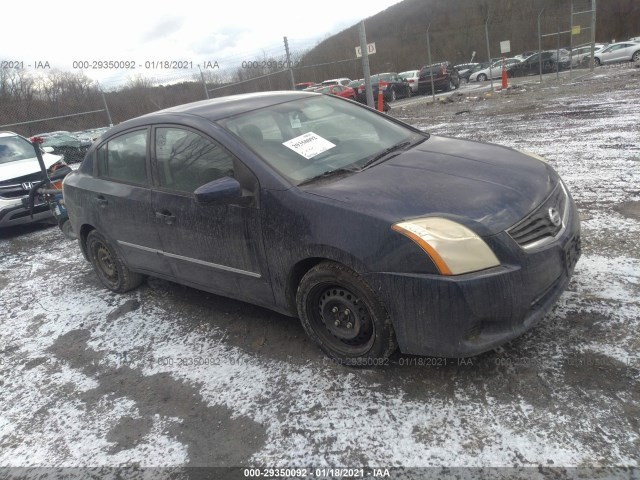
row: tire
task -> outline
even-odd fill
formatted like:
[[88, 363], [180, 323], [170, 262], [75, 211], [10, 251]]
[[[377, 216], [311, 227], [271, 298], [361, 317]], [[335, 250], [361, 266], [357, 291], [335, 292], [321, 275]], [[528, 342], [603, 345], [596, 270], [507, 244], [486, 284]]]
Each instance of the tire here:
[[452, 79], [449, 79], [448, 82], [443, 90], [447, 92], [452, 90], [455, 86]]
[[477, 81], [479, 82], [483, 82], [487, 80], [487, 78], [488, 78], [486, 74], [481, 74], [477, 76]]
[[601, 62], [599, 58], [598, 57], [594, 57], [594, 65], [596, 66], [600, 66], [601, 64]]
[[123, 293], [138, 287], [144, 279], [143, 275], [132, 271], [126, 266], [113, 247], [105, 238], [104, 236], [95, 230], [89, 233], [86, 243], [88, 256], [101, 283], [108, 289], [114, 292]]
[[390, 101], [392, 102], [396, 100], [397, 98], [395, 89], [392, 89], [391, 92]]
[[322, 262], [307, 272], [300, 282], [297, 293], [297, 309], [305, 332], [327, 355], [343, 364], [351, 366], [373, 366], [385, 364], [386, 360], [397, 348], [394, 330], [388, 313], [370, 286], [355, 272], [343, 265], [332, 262]]
[[631, 61], [634, 62], [640, 62], [640, 50], [633, 53]]

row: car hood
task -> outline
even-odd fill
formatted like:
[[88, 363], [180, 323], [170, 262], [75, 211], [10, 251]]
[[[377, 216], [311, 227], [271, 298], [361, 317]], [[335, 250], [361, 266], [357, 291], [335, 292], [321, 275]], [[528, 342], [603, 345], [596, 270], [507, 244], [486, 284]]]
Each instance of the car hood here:
[[[33, 157], [33, 158], [9, 162], [0, 164], [0, 181], [5, 181], [39, 172], [40, 168], [37, 158]], [[44, 163], [47, 168], [51, 167], [54, 164], [62, 159], [62, 156], [45, 153], [43, 156]]]
[[431, 136], [428, 140], [382, 163], [352, 175], [329, 178], [301, 187], [305, 192], [350, 204], [353, 208], [379, 217], [393, 223], [405, 219], [436, 215], [445, 216], [465, 224], [484, 236], [499, 233], [521, 220], [547, 197], [559, 180], [557, 175], [548, 164], [509, 148], [495, 145], [443, 137]]

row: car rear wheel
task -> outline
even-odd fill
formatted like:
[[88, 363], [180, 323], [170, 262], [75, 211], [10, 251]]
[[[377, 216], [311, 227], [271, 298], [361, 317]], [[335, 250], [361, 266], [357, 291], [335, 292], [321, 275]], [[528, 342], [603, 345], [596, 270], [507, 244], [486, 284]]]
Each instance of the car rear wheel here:
[[301, 322], [307, 334], [327, 355], [347, 365], [354, 366], [373, 366], [385, 364], [385, 360], [394, 352], [397, 347], [394, 330], [388, 313], [371, 288], [357, 273], [343, 265], [331, 262], [323, 262], [310, 269], [301, 280], [297, 293], [297, 307]]
[[637, 51], [633, 54], [632, 59], [633, 62], [640, 62], [640, 50], [638, 51]]
[[599, 58], [598, 57], [594, 57], [594, 65], [596, 66], [600, 66], [601, 64], [601, 62]]
[[486, 81], [488, 77], [484, 74], [479, 74], [477, 78], [477, 81], [482, 82]]
[[95, 230], [92, 230], [87, 237], [87, 250], [90, 260], [99, 279], [104, 286], [110, 290], [119, 293], [123, 293], [139, 286], [144, 279], [144, 276], [132, 271], [126, 266], [113, 247], [105, 238], [104, 236]]
[[393, 89], [392, 88], [391, 93], [390, 101], [395, 101], [397, 98], [395, 89]]

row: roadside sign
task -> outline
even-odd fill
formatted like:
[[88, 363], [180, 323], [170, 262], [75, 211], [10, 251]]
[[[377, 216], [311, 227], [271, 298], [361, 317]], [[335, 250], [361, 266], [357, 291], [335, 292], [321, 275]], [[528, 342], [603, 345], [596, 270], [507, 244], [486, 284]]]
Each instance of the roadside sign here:
[[574, 35], [578, 35], [581, 33], [581, 29], [580, 25], [574, 25], [573, 27], [572, 25], [571, 34]]
[[[376, 50], [375, 43], [376, 42], [367, 44], [367, 51], [368, 55], [376, 54]], [[356, 46], [355, 49], [357, 58], [363, 57], [362, 56], [362, 50], [360, 46]]]
[[510, 53], [511, 50], [510, 45], [510, 41], [508, 40], [506, 41], [501, 41], [500, 44], [501, 53], [503, 54], [506, 53]]

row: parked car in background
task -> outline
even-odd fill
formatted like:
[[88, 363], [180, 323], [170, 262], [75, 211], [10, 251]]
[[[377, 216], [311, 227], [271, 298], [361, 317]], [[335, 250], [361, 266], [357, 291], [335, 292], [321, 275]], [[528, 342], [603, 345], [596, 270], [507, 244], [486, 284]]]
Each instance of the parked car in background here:
[[[371, 82], [374, 99], [377, 99], [379, 92], [379, 88], [382, 88], [383, 96], [384, 100], [390, 102], [394, 101], [398, 98], [406, 98], [411, 96], [411, 91], [410, 84], [403, 78], [393, 71], [388, 73], [382, 73], [371, 76]], [[362, 102], [366, 93], [364, 83], [358, 88], [358, 99]]]
[[315, 82], [303, 82], [295, 84], [295, 89], [298, 90], [304, 90], [309, 87], [315, 85]]
[[460, 82], [462, 83], [465, 82], [469, 82], [470, 75], [480, 70], [482, 70], [490, 66], [492, 62], [481, 62], [472, 67], [469, 68], [462, 74], [459, 73]]
[[354, 80], [350, 82], [347, 86], [354, 89], [354, 91], [356, 95], [356, 100], [358, 95], [358, 90], [361, 85], [364, 85], [364, 79], [360, 79], [358, 80]]
[[411, 70], [409, 71], [402, 72], [397, 75], [403, 78], [409, 83], [412, 94], [417, 94], [418, 92], [419, 70]]
[[403, 353], [448, 357], [465, 357], [488, 351], [523, 334], [541, 320], [567, 288], [580, 254], [580, 223], [575, 203], [554, 168], [542, 158], [506, 147], [431, 135], [379, 112], [333, 96], [291, 91], [245, 94], [177, 106], [123, 122], [92, 146], [80, 168], [64, 178], [64, 195], [73, 231], [79, 233], [79, 246], [105, 288], [120, 293], [136, 288], [148, 274], [299, 317], [306, 333], [328, 355], [346, 365], [382, 366], [398, 346]]
[[640, 42], [619, 42], [611, 44], [594, 55], [594, 63], [597, 65], [629, 61], [640, 62]]
[[461, 82], [467, 82], [472, 69], [480, 64], [476, 62], [474, 63], [468, 63], [456, 65], [454, 67], [458, 72], [459, 77]]
[[419, 74], [419, 94], [431, 93], [431, 78], [433, 78], [433, 84], [436, 91], [440, 90], [449, 91], [459, 87], [460, 81], [458, 71], [454, 68], [450, 62], [446, 61], [445, 62], [437, 63], [427, 66], [422, 67]]
[[549, 73], [557, 71], [557, 64], [554, 59], [556, 52], [546, 51], [540, 53], [536, 53], [528, 57], [521, 62], [512, 66], [510, 70], [512, 76], [516, 77], [530, 75], [539, 74], [540, 66], [542, 63], [542, 73]]
[[[588, 64], [591, 57], [591, 45], [587, 45], [574, 48], [571, 52], [571, 65], [574, 67], [584, 66]], [[606, 47], [602, 44], [595, 44], [594, 48], [594, 52], [597, 53]]]
[[552, 54], [551, 59], [555, 62], [560, 71], [570, 68], [571, 60], [570, 55], [570, 51], [563, 48], [559, 50], [555, 50], [551, 51]]
[[[9, 227], [27, 223], [47, 221], [53, 218], [52, 213], [47, 204], [35, 205], [33, 211], [33, 218], [23, 202], [23, 198], [27, 198], [33, 182], [41, 181], [43, 177], [33, 144], [25, 138], [13, 132], [0, 132], [0, 227]], [[51, 173], [65, 164], [62, 156], [53, 154], [51, 147], [42, 147], [42, 155], [45, 166]]]
[[352, 100], [356, 100], [356, 91], [352, 88], [347, 86], [337, 85], [330, 85], [321, 87], [315, 90], [316, 93], [319, 93], [335, 95], [343, 98], [347, 98]]
[[69, 163], [77, 163], [82, 161], [91, 143], [90, 141], [82, 141], [77, 137], [68, 133], [56, 134], [43, 137], [42, 147], [51, 147], [54, 154], [63, 155], [66, 162]]
[[[487, 68], [475, 71], [474, 73], [470, 74], [469, 80], [470, 82], [477, 81], [481, 82], [490, 79], [490, 78], [495, 79], [501, 78], [502, 72], [503, 61], [501, 60], [495, 62]], [[520, 63], [520, 60], [516, 58], [509, 58], [504, 61], [508, 76], [512, 76], [509, 72], [512, 66]]]
[[351, 81], [351, 79], [344, 77], [342, 78], [332, 79], [321, 82], [321, 85], [325, 86], [328, 85], [333, 85], [338, 84], [344, 86], [348, 85]]

